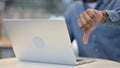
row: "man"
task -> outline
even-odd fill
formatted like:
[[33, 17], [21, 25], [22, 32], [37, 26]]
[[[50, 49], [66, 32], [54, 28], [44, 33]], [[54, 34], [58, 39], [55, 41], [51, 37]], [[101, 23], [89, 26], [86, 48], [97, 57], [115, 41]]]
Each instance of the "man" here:
[[[112, 60], [120, 62], [120, 9], [116, 9], [120, 7], [120, 0], [85, 0], [77, 2], [70, 7], [66, 13], [65, 17], [71, 40], [72, 42], [75, 38], [77, 40], [79, 51], [79, 56], [90, 57], [100, 58]], [[93, 9], [88, 9], [91, 8]], [[117, 10], [114, 10], [115, 9]], [[85, 46], [86, 45], [88, 46]]]

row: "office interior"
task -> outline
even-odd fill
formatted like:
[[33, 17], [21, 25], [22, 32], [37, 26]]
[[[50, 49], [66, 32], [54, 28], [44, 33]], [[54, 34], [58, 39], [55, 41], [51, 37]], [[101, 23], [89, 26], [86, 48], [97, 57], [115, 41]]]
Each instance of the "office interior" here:
[[[64, 20], [64, 15], [65, 11], [68, 9], [68, 5], [69, 6], [74, 2], [79, 0], [0, 0], [0, 19], [51, 19], [56, 20], [54, 19]], [[2, 21], [0, 21], [0, 59], [15, 57], [14, 50], [13, 52], [12, 46], [9, 39], [8, 38], [7, 34], [3, 26], [2, 25]], [[77, 57], [78, 54], [77, 51], [77, 45], [76, 41], [73, 43], [75, 48], [76, 48], [75, 52]]]

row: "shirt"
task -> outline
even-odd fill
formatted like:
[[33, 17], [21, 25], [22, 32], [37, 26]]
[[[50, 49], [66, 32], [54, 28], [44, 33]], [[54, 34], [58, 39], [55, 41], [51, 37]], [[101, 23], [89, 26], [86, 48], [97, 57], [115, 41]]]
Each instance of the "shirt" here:
[[97, 2], [93, 2], [95, 3], [85, 3], [91, 8], [95, 8], [97, 4]]
[[99, 58], [112, 60], [120, 62], [120, 9], [116, 9], [119, 8], [120, 8], [120, 0], [97, 0], [97, 7], [96, 5], [95, 9], [100, 10], [106, 11], [108, 13], [109, 17], [105, 23], [106, 24], [101, 24], [97, 26], [95, 30], [90, 34], [89, 41], [87, 45], [84, 45], [82, 41], [83, 35], [83, 31], [79, 29], [78, 25], [78, 21], [77, 23], [79, 17], [82, 12], [89, 8], [87, 4], [81, 1], [78, 1], [71, 5], [71, 7], [67, 10], [65, 14], [65, 18], [68, 30], [70, 36], [71, 42], [75, 39], [77, 40], [79, 52], [79, 56], [86, 57], [88, 57]]

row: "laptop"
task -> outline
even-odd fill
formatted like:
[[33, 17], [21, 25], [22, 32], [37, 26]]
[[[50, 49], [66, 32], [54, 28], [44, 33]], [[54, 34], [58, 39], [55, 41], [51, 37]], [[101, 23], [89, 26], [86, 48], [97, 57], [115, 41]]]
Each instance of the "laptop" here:
[[73, 51], [72, 44], [71, 44], [67, 28], [65, 22], [66, 21], [60, 20], [55, 20], [37, 19], [5, 19], [4, 21], [3, 19], [3, 24], [5, 29], [6, 29], [8, 36], [12, 44], [13, 48], [14, 51], [17, 58], [21, 61], [35, 62], [50, 63], [61, 64], [74, 65], [83, 64], [95, 61], [95, 59], [79, 57], [75, 57], [75, 55]]

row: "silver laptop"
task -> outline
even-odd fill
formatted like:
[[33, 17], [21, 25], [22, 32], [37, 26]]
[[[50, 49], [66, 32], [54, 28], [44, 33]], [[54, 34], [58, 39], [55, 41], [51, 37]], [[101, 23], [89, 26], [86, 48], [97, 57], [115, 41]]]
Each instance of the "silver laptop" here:
[[11, 42], [16, 56], [19, 60], [24, 61], [40, 62], [49, 63], [63, 64], [74, 65], [82, 64], [94, 61], [94, 59], [86, 58], [82, 58], [76, 59], [79, 57], [75, 57], [73, 50], [68, 33], [67, 28], [65, 22], [66, 21], [58, 20], [43, 20], [39, 19], [35, 20], [31, 19], [25, 20], [24, 18], [23, 20], [19, 19], [11, 20], [12, 19], [7, 19], [3, 21], [4, 25], [5, 28], [8, 34], [8, 36]]

